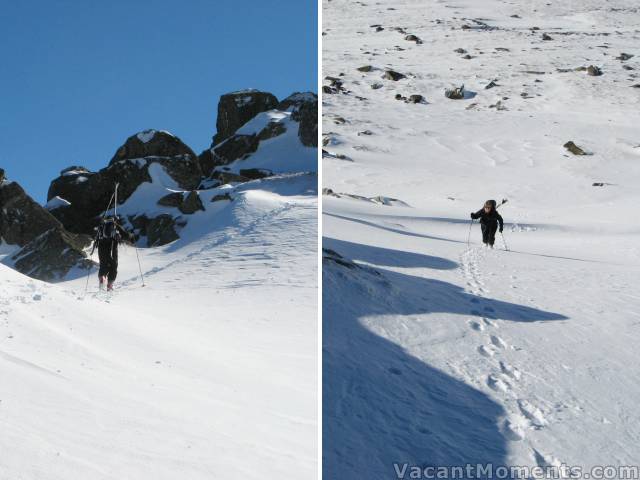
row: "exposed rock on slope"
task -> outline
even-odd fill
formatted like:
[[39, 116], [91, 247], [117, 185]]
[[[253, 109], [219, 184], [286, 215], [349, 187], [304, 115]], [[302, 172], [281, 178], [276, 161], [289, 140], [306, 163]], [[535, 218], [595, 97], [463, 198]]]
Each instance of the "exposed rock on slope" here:
[[71, 167], [62, 171], [59, 177], [53, 180], [50, 186], [47, 197], [49, 201], [56, 197], [66, 200], [69, 204], [61, 204], [49, 211], [71, 232], [90, 234], [98, 221], [98, 217], [108, 205], [116, 182], [120, 183], [118, 203], [124, 203], [142, 183], [152, 181], [148, 170], [152, 164], [159, 164], [169, 177], [175, 181], [179, 188], [186, 190], [193, 190], [199, 185], [202, 175], [199, 162], [194, 152], [176, 137], [166, 132], [148, 130], [132, 136], [119, 148], [108, 166], [98, 172], [91, 172], [82, 167]]
[[[215, 169], [248, 157], [257, 151], [261, 142], [274, 138], [285, 133], [288, 116], [297, 123], [298, 137], [303, 145], [310, 147], [317, 147], [317, 95], [309, 92], [295, 93], [278, 103], [270, 100], [274, 95], [254, 91], [250, 94], [235, 93], [222, 96], [218, 109], [219, 113], [218, 128], [224, 127], [223, 135], [217, 134], [211, 147], [200, 154], [199, 158], [201, 169], [206, 177], [211, 177]], [[239, 110], [248, 120], [243, 125], [237, 125], [237, 120], [229, 121], [221, 126], [219, 117], [237, 119]], [[282, 112], [284, 115], [269, 115], [269, 112]], [[249, 113], [256, 111], [255, 115], [248, 117]], [[244, 101], [242, 108], [237, 106]], [[273, 108], [264, 109], [268, 105]]]
[[110, 165], [122, 160], [142, 158], [153, 156], [164, 157], [189, 156], [193, 158], [196, 157], [195, 153], [177, 137], [166, 131], [146, 130], [130, 137], [126, 141], [117, 151], [109, 164]]
[[258, 113], [277, 108], [278, 104], [277, 98], [271, 93], [250, 89], [223, 95], [220, 99], [218, 106], [218, 115], [216, 125], [217, 132], [213, 139], [213, 145], [217, 145], [235, 133], [239, 128], [257, 115]]
[[[240, 183], [283, 172], [316, 170], [316, 164], [307, 166], [308, 161], [296, 161], [296, 157], [309, 158], [311, 153], [301, 146], [317, 147], [317, 96], [312, 93], [295, 93], [280, 102], [273, 94], [254, 90], [246, 90], [222, 95], [218, 107], [217, 133], [211, 147], [198, 156], [177, 137], [166, 131], [146, 130], [131, 136], [117, 150], [107, 167], [95, 173], [79, 165], [67, 168], [49, 185], [47, 209], [71, 232], [91, 234], [110, 201], [116, 182], [120, 184], [118, 192], [118, 213], [123, 215], [121, 221], [136, 232], [137, 238], [146, 237], [147, 246], [156, 246], [175, 240], [182, 226], [186, 225], [189, 216], [205, 209], [197, 190], [215, 188], [231, 182]], [[144, 200], [131, 197], [144, 188]], [[263, 142], [271, 142], [266, 153], [261, 155]], [[254, 154], [262, 156], [257, 160]]]
[[69, 233], [47, 210], [31, 199], [17, 183], [4, 180], [4, 171], [0, 185], [0, 235], [5, 243], [21, 248], [5, 261], [12, 264], [20, 272], [41, 280], [52, 281], [63, 277], [74, 267], [88, 267], [90, 263], [83, 252], [83, 248], [90, 242], [90, 238]]

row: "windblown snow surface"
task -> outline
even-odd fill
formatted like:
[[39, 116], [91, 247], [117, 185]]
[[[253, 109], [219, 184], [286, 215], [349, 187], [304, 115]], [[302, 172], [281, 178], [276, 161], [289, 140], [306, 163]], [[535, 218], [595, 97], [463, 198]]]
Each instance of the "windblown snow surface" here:
[[[323, 132], [328, 155], [323, 164], [323, 187], [369, 198], [381, 195], [405, 201], [410, 207], [380, 205], [351, 198], [323, 196], [323, 245], [344, 258], [328, 253], [323, 264], [323, 456], [325, 479], [421, 478], [414, 467], [475, 465], [547, 467], [563, 465], [585, 468], [640, 464], [640, 314], [639, 276], [640, 132], [640, 77], [640, 8], [631, 0], [592, 1], [412, 0], [364, 2], [325, 0], [323, 7], [324, 75], [340, 79], [345, 92], [323, 96]], [[469, 247], [470, 212], [479, 210], [486, 199], [509, 200], [500, 210], [505, 220], [504, 243], [498, 234], [495, 251], [482, 248], [479, 225], [473, 224]], [[466, 99], [454, 100], [444, 97], [445, 89], [463, 84], [468, 92]], [[424, 95], [424, 103], [412, 104], [394, 99], [395, 95]], [[576, 156], [562, 147], [570, 140], [592, 155]], [[407, 76], [397, 82], [381, 78], [387, 67]], [[603, 76], [590, 76], [576, 67], [600, 66]], [[404, 39], [410, 33], [422, 39], [422, 44]], [[626, 60], [617, 59], [621, 53], [636, 55]], [[361, 73], [357, 68], [369, 65], [374, 69]], [[485, 89], [492, 79], [498, 86]]]
[[[199, 192], [206, 210], [190, 216], [179, 240], [163, 247], [138, 249], [146, 287], [142, 286], [134, 247], [120, 247], [120, 267], [115, 293], [98, 292], [97, 273], [94, 268], [85, 296], [85, 272], [73, 272], [68, 281], [53, 285], [33, 280], [0, 263], [0, 479], [203, 479], [222, 478], [263, 479], [317, 476], [317, 174], [311, 173], [286, 174], [241, 185]], [[122, 210], [160, 198], [149, 194], [163, 177], [155, 174], [153, 184], [143, 184]], [[234, 200], [210, 201], [213, 195], [231, 191]]]

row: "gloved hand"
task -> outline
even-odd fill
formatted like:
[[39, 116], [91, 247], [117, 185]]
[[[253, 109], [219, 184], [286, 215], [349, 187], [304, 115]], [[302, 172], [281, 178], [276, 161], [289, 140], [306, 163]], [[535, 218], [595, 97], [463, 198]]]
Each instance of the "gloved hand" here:
[[499, 229], [500, 234], [501, 233], [503, 232], [503, 228], [501, 226]]
[[470, 215], [472, 220], [473, 218], [474, 220], [474, 213], [473, 211]]

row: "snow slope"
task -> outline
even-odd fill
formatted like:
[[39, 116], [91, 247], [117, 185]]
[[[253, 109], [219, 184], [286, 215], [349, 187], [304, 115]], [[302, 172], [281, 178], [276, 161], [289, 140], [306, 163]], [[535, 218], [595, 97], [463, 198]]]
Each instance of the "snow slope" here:
[[[120, 248], [120, 272], [113, 295], [97, 292], [96, 270], [91, 276], [88, 295], [84, 296], [85, 277], [53, 285], [32, 280], [0, 264], [0, 452], [0, 479], [130, 478], [134, 479], [286, 478], [292, 470], [307, 479], [316, 477], [317, 395], [317, 259], [317, 175], [298, 173], [247, 183], [233, 190], [234, 201], [209, 202], [212, 192], [200, 192], [208, 210], [192, 215], [177, 241], [160, 248], [138, 249], [147, 287], [141, 288], [135, 249], [124, 246]], [[160, 187], [151, 183], [137, 192], [144, 203], [144, 193]]]
[[[535, 466], [566, 465], [581, 466], [634, 464], [640, 458], [639, 371], [636, 345], [640, 339], [640, 300], [635, 287], [640, 269], [640, 222], [634, 213], [640, 199], [640, 139], [638, 135], [640, 92], [636, 70], [639, 66], [640, 9], [629, 0], [564, 2], [471, 0], [349, 2], [333, 0], [323, 4], [324, 75], [339, 78], [347, 92], [323, 96], [323, 132], [328, 153], [323, 162], [323, 188], [369, 198], [384, 196], [405, 201], [410, 207], [379, 205], [347, 197], [323, 196], [323, 243], [345, 259], [326, 258], [323, 270], [324, 469], [326, 478], [397, 478], [393, 463], [416, 465], [463, 465], [468, 462]], [[501, 209], [506, 222], [504, 237], [511, 251], [507, 253], [499, 236], [494, 251], [481, 249], [479, 227], [474, 224], [469, 247], [469, 212], [478, 210], [487, 198], [510, 199]], [[469, 93], [464, 101], [445, 98], [444, 89], [464, 84]], [[562, 147], [570, 139], [593, 155], [574, 156]], [[560, 71], [594, 64], [602, 68], [603, 76], [593, 77], [582, 71]], [[412, 104], [394, 99], [395, 95], [424, 95], [424, 103]], [[408, 76], [398, 81], [381, 79], [386, 67]], [[409, 33], [421, 38], [422, 45], [404, 39]], [[636, 55], [625, 61], [615, 59], [623, 52]], [[355, 70], [368, 64], [374, 68], [367, 73]], [[499, 86], [484, 90], [492, 79]]]

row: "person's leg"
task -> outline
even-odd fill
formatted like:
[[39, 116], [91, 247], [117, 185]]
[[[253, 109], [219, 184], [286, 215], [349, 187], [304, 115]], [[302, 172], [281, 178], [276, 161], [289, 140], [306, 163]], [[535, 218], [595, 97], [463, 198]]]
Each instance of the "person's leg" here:
[[489, 244], [493, 249], [493, 246], [495, 242], [495, 237], [497, 230], [498, 227], [496, 223], [495, 225], [492, 225], [489, 229]]
[[110, 264], [108, 278], [108, 282], [111, 287], [117, 276], [118, 258], [118, 250], [117, 241], [113, 240], [110, 250]]
[[486, 224], [481, 224], [482, 237], [484, 245], [488, 244], [489, 240], [489, 230]]
[[104, 283], [104, 279], [108, 274], [110, 267], [110, 251], [109, 245], [104, 242], [99, 242], [98, 246], [99, 268], [98, 274], [99, 278], [100, 284]]

